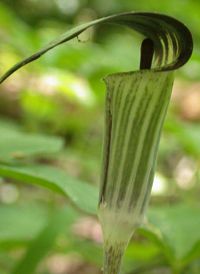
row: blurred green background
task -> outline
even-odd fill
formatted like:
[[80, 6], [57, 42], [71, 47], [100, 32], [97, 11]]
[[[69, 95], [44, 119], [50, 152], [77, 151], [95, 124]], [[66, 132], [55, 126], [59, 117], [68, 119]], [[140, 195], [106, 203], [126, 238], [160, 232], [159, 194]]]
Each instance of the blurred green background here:
[[[0, 243], [0, 274], [30, 274], [101, 273], [102, 263], [102, 241], [101, 230], [97, 219], [93, 213], [98, 191], [101, 157], [101, 149], [104, 115], [104, 103], [105, 85], [99, 80], [106, 75], [115, 72], [139, 69], [139, 53], [142, 36], [122, 27], [110, 25], [101, 25], [84, 33], [79, 37], [50, 51], [37, 61], [26, 66], [6, 80], [0, 87], [0, 177]], [[123, 264], [122, 273], [168, 274], [187, 273], [200, 274], [200, 189], [199, 170], [200, 146], [200, 2], [196, 0], [169, 1], [127, 0], [0, 0], [0, 71], [1, 75], [14, 64], [29, 55], [60, 34], [79, 24], [116, 13], [132, 11], [147, 11], [163, 13], [174, 17], [186, 24], [191, 31], [194, 39], [194, 51], [191, 59], [184, 67], [177, 71], [172, 97], [162, 134], [156, 174], [149, 207], [144, 225], [135, 234], [127, 250]], [[36, 183], [36, 177], [44, 178], [40, 183]], [[39, 170], [31, 167], [43, 165]], [[68, 185], [65, 190], [65, 176]], [[80, 200], [88, 202], [83, 205]]]

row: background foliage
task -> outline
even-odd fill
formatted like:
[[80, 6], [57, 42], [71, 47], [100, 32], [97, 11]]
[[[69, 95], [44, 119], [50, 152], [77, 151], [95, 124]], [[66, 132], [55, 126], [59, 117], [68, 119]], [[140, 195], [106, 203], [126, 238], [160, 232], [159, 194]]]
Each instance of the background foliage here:
[[[96, 216], [103, 121], [105, 85], [99, 79], [110, 73], [137, 69], [139, 65], [139, 50], [142, 39], [139, 35], [121, 27], [106, 25], [87, 31], [79, 37], [49, 52], [38, 61], [25, 67], [8, 79], [0, 88], [0, 194], [0, 274], [27, 274], [101, 273], [102, 261], [102, 241], [101, 230]], [[189, 27], [194, 37], [194, 53], [189, 62], [177, 72], [172, 98], [165, 123], [160, 146], [157, 169], [150, 204], [144, 225], [136, 232], [127, 250], [123, 266], [124, 273], [164, 273], [200, 273], [200, 191], [199, 170], [200, 148], [200, 35], [198, 26], [200, 25], [200, 2], [195, 0], [171, 1], [89, 0], [1, 0], [0, 7], [0, 71], [1, 75], [16, 62], [27, 56], [58, 35], [78, 24], [116, 13], [130, 11], [147, 11], [160, 12], [177, 18]]]

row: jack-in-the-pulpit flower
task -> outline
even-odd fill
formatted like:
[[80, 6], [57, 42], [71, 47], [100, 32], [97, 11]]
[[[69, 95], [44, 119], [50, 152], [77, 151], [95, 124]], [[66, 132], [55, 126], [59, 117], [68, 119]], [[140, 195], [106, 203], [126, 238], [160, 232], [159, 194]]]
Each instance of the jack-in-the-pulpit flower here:
[[[106, 97], [106, 116], [103, 149], [103, 163], [101, 183], [101, 189], [99, 205], [99, 217], [103, 231], [105, 254], [104, 273], [118, 273], [122, 257], [128, 242], [136, 228], [141, 224], [146, 210], [151, 190], [154, 175], [158, 144], [164, 118], [169, 101], [174, 77], [172, 72], [154, 72], [150, 70], [135, 71], [137, 72], [121, 73], [107, 76], [104, 80], [107, 86]], [[116, 255], [119, 260], [116, 260]]]
[[106, 76], [103, 80], [106, 85], [106, 96], [105, 119], [103, 145], [101, 178], [98, 211], [99, 219], [102, 227], [104, 243], [104, 274], [115, 274], [120, 273], [121, 263], [128, 243], [136, 228], [142, 223], [148, 203], [153, 182], [158, 148], [162, 127], [170, 99], [174, 77], [174, 70], [185, 64], [191, 56], [193, 44], [190, 32], [182, 23], [168, 16], [155, 13], [131, 12], [103, 18], [77, 27], [60, 36], [12, 68], [0, 79], [0, 83], [19, 68], [36, 59], [52, 48], [77, 36], [89, 27], [102, 23], [113, 23], [127, 26], [141, 33], [146, 37], [141, 46], [141, 57], [140, 70], [132, 72], [118, 73]]

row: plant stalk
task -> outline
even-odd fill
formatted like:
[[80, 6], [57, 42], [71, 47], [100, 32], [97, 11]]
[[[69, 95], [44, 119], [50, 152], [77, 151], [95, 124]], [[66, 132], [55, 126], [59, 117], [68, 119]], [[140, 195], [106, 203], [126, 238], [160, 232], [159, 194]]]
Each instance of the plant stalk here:
[[108, 240], [104, 244], [104, 263], [103, 274], [119, 274], [120, 272], [123, 259], [127, 245], [127, 243], [121, 242], [116, 242], [112, 244], [110, 244]]

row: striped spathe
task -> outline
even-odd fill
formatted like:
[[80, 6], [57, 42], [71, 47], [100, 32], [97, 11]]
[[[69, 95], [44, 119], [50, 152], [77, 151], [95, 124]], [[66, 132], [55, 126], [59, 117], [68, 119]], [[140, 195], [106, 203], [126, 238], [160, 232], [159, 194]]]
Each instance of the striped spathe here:
[[[103, 80], [106, 84], [106, 96], [104, 134], [103, 140], [102, 163], [98, 214], [103, 233], [104, 243], [105, 260], [108, 260], [110, 250], [123, 254], [130, 239], [136, 228], [142, 223], [149, 199], [153, 181], [157, 156], [159, 142], [163, 123], [170, 99], [174, 77], [174, 72], [159, 72], [152, 69], [125, 73], [118, 73], [106, 76]], [[106, 263], [104, 261], [104, 267], [110, 267]], [[110, 254], [110, 258], [113, 258], [114, 254]], [[103, 273], [115, 273], [106, 271]]]

